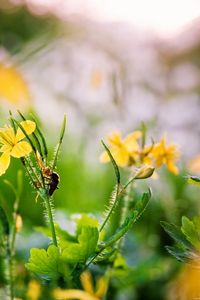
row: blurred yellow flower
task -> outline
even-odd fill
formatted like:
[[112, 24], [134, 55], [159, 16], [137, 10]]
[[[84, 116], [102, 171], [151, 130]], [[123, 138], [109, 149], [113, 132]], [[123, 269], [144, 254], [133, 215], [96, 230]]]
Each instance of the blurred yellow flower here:
[[53, 297], [54, 296], [56, 300], [70, 299], [89, 300], [101, 300], [104, 295], [105, 295], [107, 288], [107, 281], [102, 277], [100, 277], [97, 281], [96, 288], [93, 287], [93, 283], [91, 274], [90, 273], [86, 271], [81, 276], [81, 282], [84, 289], [85, 290], [68, 289], [64, 290], [60, 289], [55, 289], [53, 293]]
[[200, 262], [196, 261], [197, 262], [193, 261], [190, 265], [186, 265], [183, 269], [181, 273], [179, 275], [171, 284], [168, 295], [167, 299], [170, 300], [196, 300], [200, 299]]
[[[121, 136], [119, 132], [113, 132], [108, 138], [108, 142], [110, 146], [110, 150], [116, 162], [120, 167], [124, 167], [129, 166], [135, 163], [136, 155], [137, 157], [137, 152], [139, 149], [139, 145], [137, 141], [142, 135], [141, 131], [136, 131], [128, 135], [123, 139], [122, 140]], [[104, 163], [111, 161], [106, 151], [104, 151], [100, 157], [100, 161]]]
[[10, 103], [18, 106], [19, 108], [19, 104], [25, 104], [29, 103], [31, 98], [30, 93], [28, 87], [26, 83], [19, 72], [12, 66], [8, 66], [1, 64], [0, 65], [0, 98], [2, 98]]
[[31, 280], [28, 285], [28, 288], [26, 297], [28, 297], [25, 299], [30, 300], [38, 300], [40, 296], [41, 292], [41, 287], [39, 283], [35, 280]]
[[[0, 146], [1, 144], [0, 152], [4, 153], [0, 156], [0, 176], [5, 173], [5, 172], [9, 166], [10, 162], [10, 158], [11, 156], [17, 158], [23, 157], [27, 155], [32, 151], [32, 147], [31, 146], [28, 142], [24, 141], [21, 140], [25, 138], [25, 136], [21, 129], [19, 127], [17, 130], [16, 135], [13, 128], [6, 126], [2, 128], [0, 128]], [[28, 120], [27, 120], [20, 123], [23, 128], [28, 135], [30, 135], [35, 130], [36, 126], [35, 122]]]
[[197, 156], [193, 159], [189, 161], [188, 166], [187, 164], [188, 169], [191, 173], [195, 173], [195, 174], [200, 172], [200, 155]]
[[180, 157], [180, 153], [176, 144], [172, 144], [166, 145], [166, 141], [165, 137], [162, 137], [161, 141], [159, 143], [155, 144], [152, 150], [151, 155], [154, 160], [155, 163], [155, 167], [158, 168], [164, 164], [165, 165], [166, 165], [170, 172], [171, 172], [178, 175], [179, 171], [175, 163], [178, 159]]
[[103, 76], [102, 72], [98, 70], [94, 70], [92, 73], [90, 80], [90, 85], [93, 86], [91, 87], [95, 89], [99, 88], [103, 80]]

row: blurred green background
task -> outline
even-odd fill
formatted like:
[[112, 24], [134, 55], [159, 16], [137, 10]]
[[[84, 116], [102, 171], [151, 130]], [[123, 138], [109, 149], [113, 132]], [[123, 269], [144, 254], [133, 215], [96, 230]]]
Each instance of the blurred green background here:
[[[192, 217], [199, 214], [199, 188], [188, 185], [184, 177], [188, 172], [188, 162], [198, 154], [200, 148], [199, 133], [200, 94], [199, 59], [200, 42], [199, 27], [200, 22], [198, 18], [178, 33], [166, 38], [146, 31], [139, 31], [125, 22], [105, 22], [74, 14], [61, 15], [62, 7], [55, 10], [39, 2], [25, 1], [0, 1], [0, 106], [1, 126], [7, 121], [9, 108], [14, 112], [19, 108], [27, 115], [32, 111], [40, 120], [52, 154], [58, 139], [58, 135], [64, 111], [67, 115], [67, 131], [60, 156], [57, 169], [61, 179], [59, 188], [55, 195], [56, 220], [64, 227], [70, 229], [72, 225], [68, 215], [83, 212], [95, 214], [99, 217], [104, 209], [112, 190], [115, 179], [111, 165], [100, 165], [99, 156], [103, 149], [100, 142], [112, 129], [118, 129], [124, 134], [139, 128], [143, 120], [147, 125], [149, 138], [159, 139], [162, 134], [167, 132], [168, 139], [179, 144], [182, 154], [179, 165], [181, 172], [177, 177], [164, 170], [160, 171], [158, 180], [148, 179], [145, 184], [138, 184], [135, 197], [139, 197], [142, 192], [147, 186], [151, 186], [153, 191], [153, 199], [141, 219], [127, 237], [123, 251], [129, 266], [126, 272], [120, 270], [115, 274], [111, 283], [111, 299], [123, 300], [147, 299], [151, 300], [174, 299], [170, 293], [171, 284], [181, 266], [166, 251], [164, 246], [173, 243], [160, 226], [160, 219], [179, 225], [183, 214]], [[30, 248], [45, 245], [49, 242], [33, 231], [33, 227], [44, 224], [41, 200], [35, 201], [36, 196], [24, 174], [23, 196], [20, 205], [20, 213], [23, 219], [23, 229], [18, 237], [17, 248], [18, 261], [23, 262], [27, 260]], [[5, 178], [16, 184], [17, 170], [23, 166], [13, 158], [8, 172], [0, 178], [0, 201], [9, 206], [13, 206], [14, 196], [4, 181]], [[7, 85], [29, 90], [27, 99], [15, 98], [12, 93], [6, 98], [4, 92], [6, 87], [1, 81], [4, 66], [10, 66], [13, 73]], [[14, 84], [17, 75], [23, 83]], [[198, 167], [193, 171], [200, 171]]]

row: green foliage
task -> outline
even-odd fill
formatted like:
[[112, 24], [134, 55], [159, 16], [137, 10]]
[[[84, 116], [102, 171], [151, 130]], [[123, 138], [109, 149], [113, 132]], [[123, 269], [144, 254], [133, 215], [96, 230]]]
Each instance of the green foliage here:
[[166, 246], [166, 248], [170, 254], [174, 256], [180, 261], [185, 261], [187, 262], [191, 260], [195, 259], [200, 255], [198, 254], [200, 247], [200, 217], [196, 217], [192, 220], [184, 216], [182, 218], [182, 224], [181, 228], [178, 227], [172, 224], [165, 222], [161, 222], [161, 224], [165, 231], [173, 238], [176, 243], [175, 246]]
[[123, 224], [119, 227], [115, 234], [108, 239], [105, 243], [102, 243], [102, 248], [104, 248], [108, 247], [112, 245], [123, 237], [128, 231], [133, 224], [137, 221], [144, 211], [150, 199], [151, 195], [150, 189], [147, 193], [144, 193], [142, 198], [138, 200], [133, 211], [130, 214], [125, 220]]
[[27, 269], [35, 273], [40, 277], [47, 280], [60, 278], [58, 277], [62, 274], [60, 274], [60, 265], [59, 267], [60, 261], [60, 255], [59, 250], [56, 246], [52, 245], [50, 245], [47, 250], [43, 249], [39, 249], [35, 248], [31, 249], [29, 262], [26, 265]]
[[77, 227], [76, 228], [76, 235], [78, 236], [81, 232], [83, 226], [94, 227], [98, 228], [99, 224], [98, 220], [92, 217], [85, 214], [82, 214], [81, 217], [76, 220]]
[[188, 183], [200, 186], [200, 177], [196, 176], [187, 176], [187, 179]]
[[198, 232], [198, 228], [199, 230], [198, 226], [197, 228], [195, 222], [188, 219], [187, 217], [183, 216], [182, 219], [182, 225], [181, 230], [186, 237], [189, 242], [195, 247], [193, 248], [200, 249], [200, 232]]
[[65, 262], [70, 263], [83, 263], [93, 254], [94, 254], [97, 244], [99, 235], [98, 230], [96, 227], [82, 226], [82, 228], [80, 234], [78, 235], [78, 239], [76, 243], [72, 242], [65, 241], [61, 241], [60, 244], [62, 251], [62, 258]]
[[117, 181], [118, 184], [120, 184], [120, 174], [118, 166], [109, 149], [102, 140], [102, 143], [111, 161], [114, 168]]
[[0, 226], [2, 230], [0, 232], [2, 232], [3, 235], [9, 235], [9, 233], [10, 229], [8, 220], [5, 212], [3, 208], [0, 205]]

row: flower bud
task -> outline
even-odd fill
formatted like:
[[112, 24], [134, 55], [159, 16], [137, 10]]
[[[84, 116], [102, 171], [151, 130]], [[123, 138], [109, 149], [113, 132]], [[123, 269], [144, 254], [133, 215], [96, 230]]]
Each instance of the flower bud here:
[[154, 168], [150, 166], [144, 166], [139, 169], [137, 171], [134, 177], [136, 179], [145, 179], [151, 177], [153, 175], [155, 168]]
[[16, 218], [16, 231], [19, 232], [22, 228], [23, 224], [22, 217], [18, 214]]

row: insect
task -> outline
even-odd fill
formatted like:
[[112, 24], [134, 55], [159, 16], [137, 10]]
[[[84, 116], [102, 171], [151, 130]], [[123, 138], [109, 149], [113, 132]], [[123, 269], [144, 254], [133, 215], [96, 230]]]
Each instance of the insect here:
[[49, 195], [52, 196], [52, 195], [57, 188], [58, 190], [58, 186], [60, 179], [59, 181], [59, 176], [56, 172], [52, 172], [50, 176], [49, 189]]
[[38, 164], [42, 172], [43, 177], [46, 179], [49, 188], [48, 190], [49, 196], [52, 196], [56, 189], [58, 189], [58, 185], [60, 180], [59, 177], [59, 176], [56, 172], [52, 171], [49, 167], [45, 166], [39, 153], [38, 151], [37, 156], [37, 158]]

